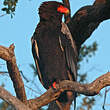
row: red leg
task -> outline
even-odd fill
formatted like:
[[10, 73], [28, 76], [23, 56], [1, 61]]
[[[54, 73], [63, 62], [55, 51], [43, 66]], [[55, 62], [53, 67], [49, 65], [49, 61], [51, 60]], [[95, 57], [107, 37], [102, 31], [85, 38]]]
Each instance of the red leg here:
[[56, 88], [56, 82], [53, 82], [52, 86], [49, 86], [49, 89], [53, 87], [55, 90]]
[[57, 89], [56, 88], [56, 82], [55, 82], [52, 84], [53, 88]]

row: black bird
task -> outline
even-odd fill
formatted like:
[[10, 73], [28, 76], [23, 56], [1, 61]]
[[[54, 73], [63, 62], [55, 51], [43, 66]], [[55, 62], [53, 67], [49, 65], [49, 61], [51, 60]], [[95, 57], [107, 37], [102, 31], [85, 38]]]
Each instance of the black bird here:
[[[40, 22], [39, 22], [35, 31], [31, 39], [32, 43], [32, 53], [34, 58], [38, 73], [39, 78], [43, 86], [47, 89], [48, 89], [51, 87], [55, 88], [55, 84], [58, 83], [63, 80], [71, 80], [76, 81], [77, 79], [77, 71], [76, 67], [77, 63], [77, 49], [75, 45], [75, 43], [67, 26], [67, 25], [62, 22], [62, 18], [63, 14], [67, 14], [69, 13], [69, 9], [65, 7], [62, 3], [54, 1], [49, 1], [47, 2], [43, 2], [39, 8], [39, 10]], [[59, 102], [64, 103], [66, 103], [73, 100], [75, 97], [73, 99], [73, 93], [69, 91], [65, 91], [67, 92], [62, 93], [60, 97], [58, 98]]]

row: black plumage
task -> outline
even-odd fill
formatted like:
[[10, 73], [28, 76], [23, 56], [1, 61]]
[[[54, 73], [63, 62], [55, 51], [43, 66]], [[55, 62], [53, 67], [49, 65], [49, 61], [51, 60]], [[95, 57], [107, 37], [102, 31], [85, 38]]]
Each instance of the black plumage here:
[[[62, 23], [62, 18], [63, 14], [67, 14], [68, 13], [68, 9], [61, 3], [53, 1], [49, 1], [47, 2], [43, 2], [39, 9], [40, 22], [39, 22], [35, 31], [33, 35], [31, 40], [32, 42], [32, 53], [34, 58], [38, 73], [39, 78], [43, 86], [47, 89], [49, 89], [49, 87], [52, 87], [54, 82], [58, 83], [63, 80], [72, 80], [76, 81], [77, 79], [77, 71], [76, 67], [77, 59], [77, 49], [76, 49], [74, 40], [72, 38], [68, 28], [66, 24]], [[59, 101], [64, 101], [64, 102], [68, 100], [68, 98], [62, 99], [60, 96]]]

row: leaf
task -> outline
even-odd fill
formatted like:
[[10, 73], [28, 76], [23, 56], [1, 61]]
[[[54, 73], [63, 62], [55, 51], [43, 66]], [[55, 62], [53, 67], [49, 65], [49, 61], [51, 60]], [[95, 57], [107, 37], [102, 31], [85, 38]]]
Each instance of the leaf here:
[[15, 7], [10, 9], [12, 10], [10, 11], [14, 12], [15, 11]]
[[9, 4], [8, 3], [7, 1], [3, 1], [5, 2], [3, 3], [5, 6]]
[[11, 13], [11, 18], [13, 18], [13, 15]]
[[5, 7], [6, 8], [2, 8], [2, 11], [7, 11], [9, 9]]
[[9, 14], [10, 14], [10, 11], [7, 7], [6, 13]]

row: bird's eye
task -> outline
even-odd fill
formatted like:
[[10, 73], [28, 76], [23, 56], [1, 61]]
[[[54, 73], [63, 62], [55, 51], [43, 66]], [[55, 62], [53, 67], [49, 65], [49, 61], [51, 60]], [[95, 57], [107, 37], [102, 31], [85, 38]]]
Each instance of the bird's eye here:
[[61, 5], [57, 8], [57, 11], [61, 13], [68, 14], [69, 13], [69, 9]]

